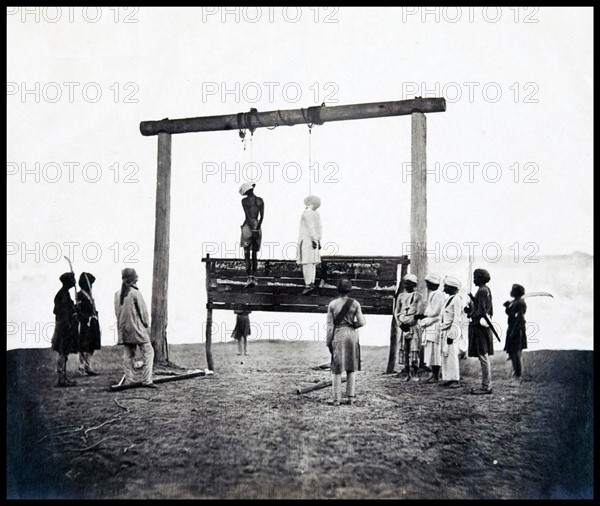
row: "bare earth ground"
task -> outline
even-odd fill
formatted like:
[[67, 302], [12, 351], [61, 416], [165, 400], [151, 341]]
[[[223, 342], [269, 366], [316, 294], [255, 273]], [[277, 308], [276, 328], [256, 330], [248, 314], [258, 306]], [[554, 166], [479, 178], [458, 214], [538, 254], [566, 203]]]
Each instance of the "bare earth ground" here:
[[[389, 350], [381, 347], [362, 347], [363, 371], [358, 374], [356, 406], [329, 406], [330, 388], [297, 396], [296, 388], [329, 378], [329, 372], [310, 369], [329, 359], [323, 342], [249, 342], [249, 357], [237, 357], [235, 342], [214, 344], [215, 375], [161, 384], [159, 390], [137, 389], [111, 393], [107, 388], [121, 378], [120, 346], [105, 347], [94, 356], [101, 376], [77, 378], [77, 388], [54, 388], [54, 354], [49, 348], [7, 351], [7, 498], [389, 498], [593, 498], [593, 351], [534, 351], [524, 355], [525, 380], [520, 384], [509, 378], [510, 366], [505, 354], [497, 351], [492, 363], [494, 393], [488, 396], [469, 396], [469, 388], [479, 385], [480, 372], [477, 359], [462, 360], [463, 387], [451, 390], [423, 382], [415, 383], [384, 375]], [[170, 360], [189, 369], [206, 367], [204, 345], [171, 345]], [[69, 359], [69, 370], [75, 375], [75, 355]]]

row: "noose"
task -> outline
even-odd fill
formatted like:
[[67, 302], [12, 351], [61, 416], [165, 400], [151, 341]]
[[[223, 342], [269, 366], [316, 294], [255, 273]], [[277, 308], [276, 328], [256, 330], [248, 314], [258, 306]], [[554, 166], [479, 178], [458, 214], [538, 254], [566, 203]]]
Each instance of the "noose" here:
[[[250, 143], [250, 165], [252, 170], [253, 170], [253, 163], [254, 165], [253, 158], [253, 130], [251, 130]], [[250, 183], [254, 185], [254, 179], [253, 174], [251, 171]]]
[[307, 108], [305, 114], [303, 108], [302, 113], [308, 126], [309, 137], [308, 146], [308, 168], [309, 190], [309, 195], [312, 195], [312, 180], [311, 176], [312, 164], [312, 129], [314, 125], [323, 125], [323, 121], [320, 116], [321, 110], [325, 105], [323, 102], [320, 106], [315, 106]]

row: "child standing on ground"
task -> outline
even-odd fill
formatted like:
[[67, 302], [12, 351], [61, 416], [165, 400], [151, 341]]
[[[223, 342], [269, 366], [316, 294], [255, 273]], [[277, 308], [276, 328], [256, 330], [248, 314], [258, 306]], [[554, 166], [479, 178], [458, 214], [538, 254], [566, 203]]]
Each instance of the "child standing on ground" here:
[[238, 341], [238, 355], [248, 355], [247, 350], [247, 338], [251, 333], [249, 314], [252, 312], [248, 310], [233, 310], [236, 315], [236, 324], [232, 333], [232, 337]]

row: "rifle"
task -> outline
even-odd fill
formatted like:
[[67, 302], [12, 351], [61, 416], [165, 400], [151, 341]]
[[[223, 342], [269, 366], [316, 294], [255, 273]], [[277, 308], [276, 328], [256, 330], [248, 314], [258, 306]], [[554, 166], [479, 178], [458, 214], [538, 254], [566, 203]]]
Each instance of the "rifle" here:
[[[498, 342], [502, 342], [496, 331], [492, 323], [488, 317], [486, 313], [484, 313], [483, 316], [484, 319], [490, 328], [494, 335], [498, 341]], [[468, 294], [473, 304], [475, 304], [475, 300], [474, 297], [470, 291]]]
[[[68, 261], [70, 269], [70, 271], [73, 275], [75, 278], [75, 274], [73, 269], [72, 264], [69, 258], [65, 255], [64, 258]], [[77, 300], [77, 290], [76, 283], [74, 287], [73, 288], [75, 293], [75, 297], [74, 299], [76, 304]]]

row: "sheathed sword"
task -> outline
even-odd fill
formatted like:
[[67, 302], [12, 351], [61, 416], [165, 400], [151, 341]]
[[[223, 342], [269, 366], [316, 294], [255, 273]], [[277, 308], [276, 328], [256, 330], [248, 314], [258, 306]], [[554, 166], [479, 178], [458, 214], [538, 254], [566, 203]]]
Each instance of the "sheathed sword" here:
[[[488, 317], [487, 314], [483, 313], [483, 318], [486, 322], [494, 335], [498, 341], [498, 342], [502, 342], [492, 323]], [[474, 305], [475, 305], [475, 301], [474, 297], [470, 291], [468, 294], [473, 304]]]

